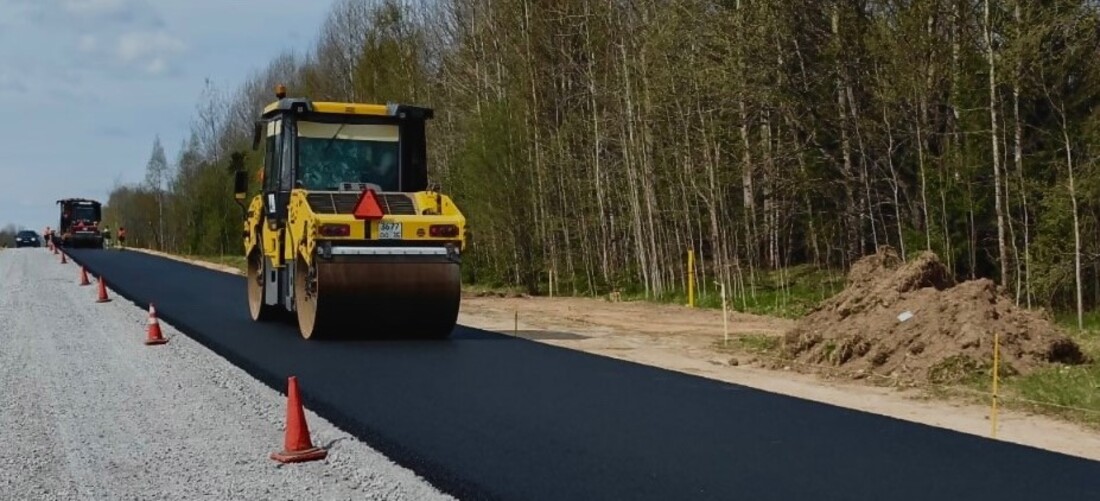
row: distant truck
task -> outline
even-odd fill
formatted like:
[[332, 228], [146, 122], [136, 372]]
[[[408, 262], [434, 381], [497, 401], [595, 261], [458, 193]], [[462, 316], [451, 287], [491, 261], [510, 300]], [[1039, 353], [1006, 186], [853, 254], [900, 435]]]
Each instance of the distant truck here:
[[98, 201], [80, 198], [68, 198], [56, 201], [61, 208], [60, 223], [54, 238], [54, 244], [69, 248], [86, 247], [102, 248], [104, 239], [100, 228], [101, 218], [101, 205]]

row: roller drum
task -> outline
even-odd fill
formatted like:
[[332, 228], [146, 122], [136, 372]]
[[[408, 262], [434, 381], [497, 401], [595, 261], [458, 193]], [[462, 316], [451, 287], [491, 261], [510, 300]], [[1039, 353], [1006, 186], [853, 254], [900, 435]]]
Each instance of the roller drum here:
[[364, 257], [360, 256], [335, 256], [329, 260], [318, 259], [308, 274], [306, 264], [300, 261], [295, 281], [295, 301], [301, 333], [306, 338], [345, 338], [357, 339], [380, 338], [444, 338], [450, 335], [457, 321], [461, 292], [459, 264], [444, 259], [406, 256]]

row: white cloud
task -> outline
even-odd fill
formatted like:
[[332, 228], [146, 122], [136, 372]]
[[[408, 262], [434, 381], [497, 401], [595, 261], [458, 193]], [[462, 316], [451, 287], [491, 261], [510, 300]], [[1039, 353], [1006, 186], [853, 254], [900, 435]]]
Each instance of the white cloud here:
[[164, 58], [159, 56], [154, 58], [146, 64], [145, 69], [146, 72], [152, 75], [158, 75], [164, 73], [168, 67], [167, 63]]
[[0, 96], [7, 94], [17, 94], [15, 95], [25, 94], [29, 90], [26, 84], [20, 79], [10, 74], [4, 73], [0, 73]]
[[124, 33], [118, 38], [114, 56], [123, 64], [143, 69], [147, 73], [153, 75], [163, 74], [169, 67], [169, 58], [186, 50], [186, 44], [177, 38], [162, 30], [154, 32], [136, 32]]
[[64, 9], [70, 13], [75, 14], [91, 14], [114, 13], [123, 10], [129, 2], [126, 0], [66, 0], [63, 4]]
[[145, 0], [65, 0], [62, 4], [61, 14], [71, 23], [82, 24], [92, 23], [98, 25], [107, 22], [123, 25], [139, 25], [151, 27], [162, 27], [164, 24], [163, 20], [151, 3]]
[[121, 35], [118, 40], [117, 54], [120, 59], [126, 62], [131, 62], [137, 59], [151, 55], [157, 54], [182, 52], [186, 47], [183, 42], [163, 31], [156, 32], [132, 32]]
[[36, 11], [35, 10], [38, 6], [29, 0], [5, 0], [0, 2], [0, 26], [9, 29], [24, 23], [28, 21]]
[[77, 47], [80, 52], [87, 53], [95, 52], [99, 48], [98, 39], [95, 35], [86, 34], [80, 37]]
[[9, 28], [22, 25], [30, 25], [63, 30], [78, 29], [94, 31], [104, 29], [158, 29], [166, 26], [166, 21], [159, 11], [165, 6], [149, 0], [0, 0], [0, 27]]
[[41, 16], [39, 29], [48, 28], [56, 32], [72, 34], [63, 41], [73, 58], [73, 65], [89, 73], [101, 73], [124, 79], [140, 75], [158, 76], [179, 71], [174, 61], [175, 56], [187, 50], [187, 45], [167, 27], [155, 3], [148, 0], [53, 0], [47, 1], [35, 0]]

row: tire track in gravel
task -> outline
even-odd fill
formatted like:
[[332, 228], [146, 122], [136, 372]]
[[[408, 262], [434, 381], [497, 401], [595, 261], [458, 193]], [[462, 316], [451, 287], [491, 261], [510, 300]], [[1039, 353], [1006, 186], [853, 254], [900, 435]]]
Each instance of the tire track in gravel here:
[[96, 304], [96, 287], [79, 287], [79, 266], [59, 264], [51, 253], [30, 251], [0, 253], [0, 276], [5, 278], [0, 297], [0, 344], [0, 382], [6, 389], [0, 421], [0, 442], [15, 446], [0, 457], [0, 486], [8, 487], [0, 497], [15, 493], [14, 499], [290, 499], [447, 499], [434, 488], [308, 411], [314, 441], [331, 446], [329, 460], [283, 467], [266, 456], [281, 446], [285, 399], [161, 321], [162, 332], [171, 340], [166, 346], [144, 346], [147, 313], [115, 295], [110, 303]]

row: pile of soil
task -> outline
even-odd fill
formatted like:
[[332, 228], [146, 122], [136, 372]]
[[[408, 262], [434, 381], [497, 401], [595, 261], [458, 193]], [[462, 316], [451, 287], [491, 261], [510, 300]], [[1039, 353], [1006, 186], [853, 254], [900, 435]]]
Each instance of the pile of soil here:
[[905, 264], [894, 249], [884, 246], [876, 254], [863, 258], [852, 266], [845, 290], [821, 304], [806, 316], [785, 336], [782, 349], [785, 355], [799, 362], [843, 367], [845, 373], [860, 377], [870, 373], [888, 376], [900, 383], [953, 383], [987, 372], [993, 361], [994, 332], [1000, 334], [1000, 373], [1007, 376], [1026, 373], [1043, 366], [1056, 363], [1073, 365], [1088, 362], [1078, 346], [1045, 315], [1019, 307], [987, 278], [957, 283], [935, 254], [928, 251]]

